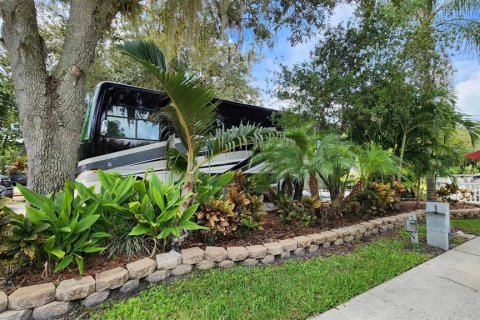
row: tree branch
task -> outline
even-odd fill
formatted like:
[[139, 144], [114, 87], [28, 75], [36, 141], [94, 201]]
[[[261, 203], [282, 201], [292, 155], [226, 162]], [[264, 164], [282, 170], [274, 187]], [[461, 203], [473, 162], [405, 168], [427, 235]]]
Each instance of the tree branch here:
[[12, 74], [15, 86], [17, 105], [21, 108], [27, 104], [17, 100], [26, 98], [31, 101], [36, 100], [31, 96], [39, 93], [30, 90], [29, 86], [33, 84], [37, 86], [42, 83], [46, 84], [46, 80], [48, 76], [45, 63], [46, 57], [45, 43], [39, 33], [34, 0], [23, 0], [19, 1], [11, 0], [4, 0], [0, 2], [0, 10], [3, 21], [2, 30], [4, 41], [12, 68]]

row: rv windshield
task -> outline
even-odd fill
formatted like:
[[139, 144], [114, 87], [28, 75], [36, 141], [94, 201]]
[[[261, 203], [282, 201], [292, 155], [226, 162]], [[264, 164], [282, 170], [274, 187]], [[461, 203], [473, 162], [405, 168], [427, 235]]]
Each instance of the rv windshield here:
[[91, 130], [92, 125], [93, 121], [94, 111], [93, 95], [87, 95], [86, 100], [87, 106], [84, 121], [84, 123], [82, 135], [82, 140], [90, 140]]

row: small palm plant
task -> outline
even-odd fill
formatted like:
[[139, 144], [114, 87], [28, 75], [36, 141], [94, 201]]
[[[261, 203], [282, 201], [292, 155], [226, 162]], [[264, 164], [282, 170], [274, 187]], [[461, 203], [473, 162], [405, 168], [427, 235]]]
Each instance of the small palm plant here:
[[310, 126], [286, 131], [285, 136], [290, 138], [281, 140], [273, 139], [264, 145], [262, 152], [253, 158], [253, 162], [265, 162], [263, 170], [268, 173], [273, 173], [277, 181], [284, 179], [290, 178], [302, 185], [307, 178], [312, 197], [319, 198], [319, 184], [318, 177], [320, 176], [324, 182], [330, 178], [336, 173], [339, 168], [345, 169], [350, 167], [353, 161], [353, 157], [348, 144], [344, 143], [339, 136], [332, 134], [327, 134], [323, 135], [313, 132]]
[[[203, 83], [196, 78], [183, 72], [173, 73], [166, 71], [165, 59], [163, 53], [153, 42], [141, 40], [133, 40], [118, 46], [118, 50], [137, 61], [156, 77], [162, 89], [170, 99], [170, 104], [166, 107], [161, 109], [155, 116], [156, 120], [167, 119], [173, 126], [186, 151], [185, 153], [172, 148], [169, 153], [169, 160], [174, 159], [177, 164], [183, 164], [182, 168], [185, 174], [185, 179], [182, 194], [190, 193], [194, 189], [195, 181], [195, 175], [201, 166], [207, 163], [217, 155], [250, 145], [261, 144], [266, 136], [277, 136], [281, 135], [273, 128], [263, 128], [256, 125], [246, 124], [229, 129], [221, 128], [215, 130], [216, 116], [215, 110], [218, 104], [214, 102], [215, 93], [211, 86]], [[204, 151], [204, 157], [200, 162], [197, 158], [200, 152]]]

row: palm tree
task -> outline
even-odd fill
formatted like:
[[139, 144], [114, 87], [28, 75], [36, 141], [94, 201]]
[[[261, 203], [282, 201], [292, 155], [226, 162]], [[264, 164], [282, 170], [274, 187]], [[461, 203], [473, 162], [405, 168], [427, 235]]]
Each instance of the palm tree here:
[[372, 181], [372, 176], [379, 176], [383, 178], [386, 176], [394, 175], [397, 170], [397, 160], [392, 150], [386, 150], [374, 143], [371, 143], [366, 146], [357, 150], [355, 166], [359, 174], [358, 182], [354, 187], [350, 195], [352, 195], [359, 191], [364, 189], [368, 183]]
[[[417, 28], [410, 45], [413, 50], [412, 56], [418, 73], [423, 93], [426, 94], [437, 88], [438, 79], [444, 77], [443, 73], [436, 72], [435, 59], [436, 55], [448, 60], [443, 53], [448, 48], [454, 44], [468, 51], [480, 52], [480, 22], [477, 16], [480, 6], [480, 2], [476, 0], [448, 0], [444, 1], [430, 0], [424, 0], [416, 4], [415, 20], [417, 23]], [[435, 199], [436, 181], [435, 172], [429, 172], [426, 177], [427, 183], [427, 199], [431, 200]], [[447, 118], [440, 119], [444, 124], [447, 119], [447, 128], [455, 127], [465, 122], [456, 115], [449, 119]], [[444, 129], [437, 127], [438, 133]], [[440, 64], [445, 64], [445, 61], [440, 61]]]
[[[138, 62], [148, 70], [158, 81], [161, 88], [170, 99], [170, 103], [167, 107], [163, 108], [154, 116], [157, 120], [166, 119], [172, 124], [175, 131], [186, 150], [185, 154], [174, 149], [169, 152], [170, 159], [175, 159], [179, 162], [184, 163], [185, 181], [183, 188], [183, 194], [189, 193], [193, 190], [195, 182], [195, 174], [201, 166], [219, 154], [230, 151], [253, 144], [260, 145], [266, 136], [280, 136], [281, 134], [272, 128], [263, 128], [259, 126], [248, 124], [229, 129], [217, 129], [212, 137], [216, 122], [216, 115], [215, 110], [218, 104], [213, 102], [215, 95], [213, 88], [209, 85], [203, 83], [193, 76], [189, 76], [183, 72], [171, 73], [166, 71], [165, 59], [161, 50], [152, 41], [134, 40], [117, 46], [117, 50]], [[205, 157], [201, 162], [197, 160], [200, 150], [206, 150]]]
[[299, 185], [303, 185], [303, 182], [308, 178], [310, 192], [313, 197], [319, 197], [319, 185], [318, 176], [325, 182], [328, 182], [340, 169], [344, 169], [349, 166], [353, 159], [347, 145], [341, 141], [340, 137], [333, 134], [321, 135], [312, 131], [310, 126], [302, 128], [286, 130], [285, 136], [291, 140], [280, 141], [277, 139], [272, 139], [265, 144], [261, 152], [252, 159], [254, 163], [260, 162], [264, 163], [263, 171], [274, 175], [275, 180], [280, 181], [284, 179], [291, 179]]

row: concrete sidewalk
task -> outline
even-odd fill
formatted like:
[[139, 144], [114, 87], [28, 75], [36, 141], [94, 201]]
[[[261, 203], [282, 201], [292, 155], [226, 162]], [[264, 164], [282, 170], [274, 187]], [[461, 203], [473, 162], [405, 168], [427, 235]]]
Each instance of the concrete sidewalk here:
[[326, 320], [401, 319], [433, 319], [437, 320], [452, 319], [480, 319], [480, 237], [476, 238], [418, 266], [356, 297], [349, 301], [314, 318], [316, 320]]

